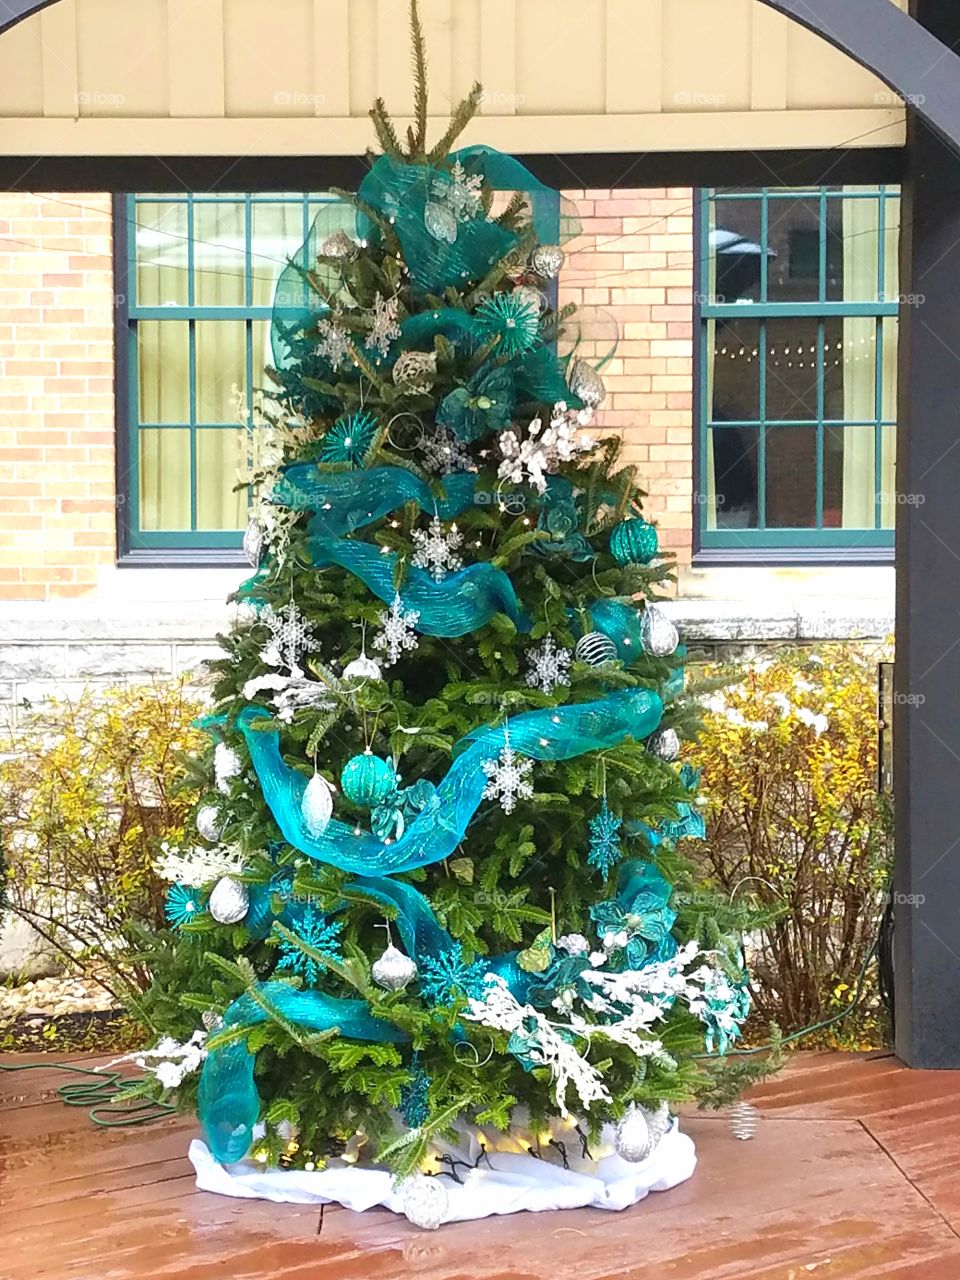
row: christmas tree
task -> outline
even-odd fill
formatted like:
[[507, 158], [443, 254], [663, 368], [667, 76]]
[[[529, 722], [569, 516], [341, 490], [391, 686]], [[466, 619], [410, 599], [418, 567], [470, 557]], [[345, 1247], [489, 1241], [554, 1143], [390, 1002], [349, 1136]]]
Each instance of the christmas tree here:
[[356, 231], [311, 237], [280, 279], [273, 331], [277, 405], [263, 429], [246, 552], [257, 570], [237, 594], [243, 607], [216, 666], [210, 754], [194, 766], [206, 793], [196, 817], [200, 839], [164, 851], [169, 931], [142, 940], [155, 978], [139, 1009], [161, 1039], [154, 1088], [197, 1110], [213, 1157], [317, 1170], [342, 1159], [387, 1165], [402, 1183], [460, 1126], [538, 1135], [576, 1126], [585, 1151], [613, 1124], [621, 1157], [642, 1161], [671, 1126], [670, 1104], [731, 1091], [709, 1061], [736, 1036], [749, 1006], [740, 942], [743, 912], [699, 885], [680, 845], [703, 834], [694, 770], [676, 759], [692, 721], [678, 634], [656, 602], [670, 574], [631, 468], [618, 465], [619, 440], [588, 432], [603, 396], [600, 343], [552, 291], [563, 261], [560, 199], [514, 160], [482, 147], [452, 148], [481, 99], [477, 85], [432, 146], [427, 137], [426, 64], [414, 2], [415, 122], [402, 142], [380, 100], [371, 113], [381, 149], [356, 193], [339, 193]]

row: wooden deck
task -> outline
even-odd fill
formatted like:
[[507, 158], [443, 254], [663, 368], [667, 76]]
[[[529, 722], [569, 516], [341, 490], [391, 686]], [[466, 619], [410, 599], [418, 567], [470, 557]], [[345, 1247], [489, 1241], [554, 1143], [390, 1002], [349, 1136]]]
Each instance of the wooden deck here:
[[0, 1074], [0, 1278], [19, 1280], [433, 1280], [489, 1277], [493, 1280], [631, 1280], [649, 1277], [670, 1280], [960, 1280], [960, 1073], [908, 1072], [893, 1058], [799, 1053], [783, 1076], [754, 1093], [762, 1117], [754, 1140], [733, 1140], [724, 1118], [691, 1115], [683, 1122], [697, 1143], [700, 1165], [692, 1181], [620, 1214], [593, 1210], [505, 1217], [423, 1233], [384, 1210], [361, 1215], [329, 1207], [319, 1236], [317, 1210], [221, 1198], [196, 1191], [185, 1153], [192, 1122], [169, 1119], [138, 1130], [94, 1130], [83, 1109], [65, 1108], [53, 1093], [64, 1078], [49, 1070]]

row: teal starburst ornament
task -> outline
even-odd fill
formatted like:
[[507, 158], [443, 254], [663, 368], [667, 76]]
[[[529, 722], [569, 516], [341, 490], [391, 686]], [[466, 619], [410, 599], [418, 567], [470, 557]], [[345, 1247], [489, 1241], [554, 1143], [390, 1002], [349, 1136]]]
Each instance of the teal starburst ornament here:
[[496, 337], [500, 339], [497, 349], [498, 353], [511, 359], [530, 349], [536, 341], [539, 333], [539, 309], [534, 303], [530, 296], [515, 292], [497, 293], [481, 302], [474, 313], [478, 332], [487, 340]]
[[174, 928], [181, 929], [202, 913], [204, 906], [203, 895], [199, 889], [175, 883], [168, 890], [165, 903], [165, 913], [168, 920]]
[[599, 871], [604, 881], [607, 881], [611, 869], [622, 857], [619, 833], [622, 826], [622, 818], [611, 811], [604, 796], [599, 813], [589, 821], [590, 841], [587, 863]]
[[486, 966], [478, 960], [468, 964], [463, 957], [462, 945], [456, 942], [451, 948], [441, 951], [436, 955], [423, 957], [420, 961], [419, 985], [421, 993], [426, 1000], [435, 1005], [445, 1004], [458, 995], [474, 999], [482, 999], [485, 985]]
[[343, 927], [343, 921], [332, 920], [316, 911], [314, 907], [306, 906], [292, 930], [294, 939], [279, 935], [279, 948], [281, 955], [275, 968], [289, 970], [303, 976], [307, 983], [315, 985], [323, 971], [323, 964], [311, 952], [329, 956], [334, 959], [340, 959], [342, 954], [339, 936]]
[[323, 461], [333, 463], [346, 463], [354, 467], [362, 466], [378, 431], [378, 422], [375, 416], [366, 411], [354, 411], [337, 419], [327, 433], [322, 443], [321, 456]]

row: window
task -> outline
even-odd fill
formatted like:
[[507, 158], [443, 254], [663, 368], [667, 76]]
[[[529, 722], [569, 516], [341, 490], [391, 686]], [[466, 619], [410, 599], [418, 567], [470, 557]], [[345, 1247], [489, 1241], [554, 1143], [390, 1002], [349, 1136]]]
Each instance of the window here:
[[893, 544], [899, 201], [897, 187], [842, 187], [806, 189], [712, 189], [699, 193], [700, 264], [698, 542], [701, 553], [719, 552], [718, 559], [780, 549], [787, 558], [801, 559], [817, 548], [833, 548], [839, 556], [878, 558]]
[[123, 550], [182, 559], [180, 553], [221, 555], [239, 547], [246, 522], [247, 493], [236, 488], [247, 470], [255, 398], [265, 384], [273, 298], [278, 274], [302, 244], [316, 216], [320, 238], [353, 218], [347, 206], [324, 194], [133, 195], [125, 197], [117, 228], [126, 251], [126, 302], [118, 333], [126, 348], [124, 401], [127, 420], [121, 470], [125, 474]]

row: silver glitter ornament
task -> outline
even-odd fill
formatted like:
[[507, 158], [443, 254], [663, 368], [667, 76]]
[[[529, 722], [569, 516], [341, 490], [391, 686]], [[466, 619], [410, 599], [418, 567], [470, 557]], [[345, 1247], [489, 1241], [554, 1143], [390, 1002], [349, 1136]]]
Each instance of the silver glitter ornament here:
[[435, 352], [406, 351], [400, 355], [393, 366], [392, 377], [395, 385], [414, 394], [424, 394], [432, 388], [436, 379], [437, 367], [437, 356]]
[[741, 1098], [731, 1109], [729, 1116], [729, 1124], [731, 1133], [734, 1138], [741, 1140], [751, 1140], [756, 1132], [759, 1117], [756, 1107]]
[[640, 629], [643, 648], [647, 653], [657, 657], [665, 657], [675, 652], [679, 643], [679, 634], [675, 626], [666, 615], [657, 606], [647, 605], [640, 616]]
[[514, 289], [514, 296], [525, 304], [537, 315], [546, 308], [546, 299], [540, 290], [532, 286], [526, 285]]
[[216, 745], [214, 756], [214, 768], [217, 789], [224, 794], [229, 794], [232, 779], [240, 775], [242, 771], [242, 762], [237, 752], [225, 743], [221, 742]]
[[225, 823], [218, 807], [212, 804], [204, 804], [197, 812], [195, 822], [198, 833], [206, 840], [212, 843], [219, 841]]
[[203, 1010], [201, 1016], [202, 1024], [209, 1033], [220, 1029], [223, 1024], [223, 1019], [219, 1012], [213, 1009]]
[[680, 752], [680, 739], [675, 729], [667, 728], [655, 733], [648, 741], [648, 749], [652, 754], [665, 761], [673, 761]]
[[425, 1230], [436, 1230], [445, 1219], [449, 1206], [448, 1192], [439, 1178], [418, 1174], [405, 1180], [402, 1187], [401, 1209], [409, 1222]]
[[314, 837], [321, 835], [330, 821], [333, 809], [332, 789], [330, 784], [320, 773], [315, 773], [307, 785], [301, 801], [301, 813], [308, 831]]
[[382, 672], [378, 663], [363, 652], [359, 657], [352, 660], [344, 667], [343, 674], [345, 678], [382, 680]]
[[418, 971], [416, 963], [392, 944], [388, 944], [385, 950], [371, 968], [372, 977], [378, 985], [389, 991], [403, 990], [416, 976]]
[[247, 885], [230, 877], [223, 877], [215, 884], [208, 901], [207, 908], [213, 919], [222, 924], [236, 924], [245, 917], [249, 908], [249, 893]]
[[633, 1103], [617, 1124], [615, 1132], [615, 1151], [621, 1159], [631, 1162], [640, 1162], [648, 1156], [653, 1147], [650, 1130], [645, 1113]]
[[606, 389], [600, 376], [592, 366], [586, 361], [578, 358], [572, 364], [567, 376], [567, 382], [570, 389], [588, 408], [595, 409], [602, 403], [606, 395]]
[[359, 245], [346, 234], [342, 229], [339, 229], [323, 240], [321, 247], [321, 255], [330, 258], [336, 258], [348, 262], [354, 262], [359, 255], [360, 249]]
[[587, 633], [578, 640], [575, 649], [575, 658], [594, 666], [599, 666], [617, 658], [617, 650], [615, 642], [602, 632], [598, 631], [593, 631]]
[[255, 569], [260, 567], [264, 547], [265, 537], [263, 528], [257, 520], [251, 519], [248, 523], [243, 537], [242, 546], [243, 553], [249, 564]]
[[673, 1120], [667, 1103], [663, 1101], [654, 1112], [643, 1108], [651, 1138], [651, 1152], [656, 1148], [673, 1126]]
[[565, 253], [559, 245], [537, 245], [530, 254], [530, 264], [533, 270], [544, 279], [554, 279], [559, 273], [562, 268], [565, 258]]
[[428, 201], [424, 209], [424, 221], [427, 231], [434, 239], [452, 244], [456, 241], [458, 232], [457, 218], [452, 209], [446, 204]]

